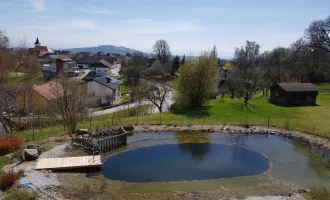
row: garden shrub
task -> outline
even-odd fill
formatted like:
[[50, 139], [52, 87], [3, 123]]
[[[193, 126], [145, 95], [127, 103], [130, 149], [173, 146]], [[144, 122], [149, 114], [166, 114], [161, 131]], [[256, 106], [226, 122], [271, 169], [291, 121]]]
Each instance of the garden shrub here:
[[0, 138], [0, 156], [3, 155], [5, 155], [14, 151], [21, 148], [22, 144], [22, 140], [15, 136], [8, 136], [6, 137]]
[[14, 172], [9, 172], [7, 173], [3, 174], [5, 175], [0, 176], [0, 188], [1, 190], [5, 190], [11, 187], [19, 178], [19, 174]]

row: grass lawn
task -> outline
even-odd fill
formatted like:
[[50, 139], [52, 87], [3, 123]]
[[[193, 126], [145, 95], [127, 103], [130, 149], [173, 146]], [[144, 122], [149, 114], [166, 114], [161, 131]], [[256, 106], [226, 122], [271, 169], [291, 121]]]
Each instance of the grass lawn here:
[[13, 76], [15, 75], [10, 75], [10, 80], [9, 78], [8, 86], [12, 86], [18, 84], [28, 83], [33, 85], [37, 85], [44, 84], [46, 83], [44, 79], [40, 76], [34, 77], [34, 78], [29, 80], [25, 80], [24, 76], [20, 74], [22, 74], [23, 73], [19, 73], [19, 75]]
[[[100, 116], [92, 117], [91, 124], [89, 120], [87, 121], [78, 123], [77, 128], [78, 129], [89, 129], [89, 128], [93, 129], [97, 127], [108, 127], [114, 125], [118, 125], [122, 124], [125, 117], [134, 116], [135, 121], [136, 123], [137, 116], [136, 118], [136, 113], [140, 113], [140, 115], [145, 112], [149, 107], [148, 105], [144, 105], [139, 107], [131, 108], [117, 112], [104, 115]], [[49, 127], [40, 129], [36, 129], [34, 132], [34, 136], [35, 140], [42, 139], [58, 135], [62, 133], [67, 132], [67, 126], [65, 132], [64, 129], [63, 125], [59, 124], [54, 126]], [[18, 137], [24, 141], [29, 141], [33, 139], [33, 132], [32, 130], [29, 130], [25, 131], [17, 132], [13, 135], [19, 136]]]
[[[323, 84], [319, 86], [320, 90], [317, 99], [318, 106], [296, 107], [283, 107], [274, 105], [268, 102], [267, 97], [256, 97], [250, 101], [249, 111], [245, 107], [241, 108], [243, 101], [242, 99], [233, 99], [225, 98], [223, 102], [220, 99], [212, 100], [208, 106], [202, 109], [194, 109], [178, 111], [172, 111], [160, 114], [144, 116], [139, 119], [140, 123], [145, 124], [213, 124], [242, 125], [248, 124], [251, 125], [264, 125], [268, 124], [268, 117], [270, 118], [270, 125], [285, 128], [287, 127], [291, 130], [296, 130], [328, 137], [330, 137], [330, 84]], [[135, 118], [128, 118], [121, 120], [124, 122], [134, 122]]]
[[130, 100], [130, 97], [126, 95], [131, 89], [129, 85], [125, 79], [121, 76], [114, 76], [114, 78], [115, 78], [122, 81], [124, 83], [121, 86], [120, 90], [121, 92], [121, 98], [120, 102], [126, 102]]

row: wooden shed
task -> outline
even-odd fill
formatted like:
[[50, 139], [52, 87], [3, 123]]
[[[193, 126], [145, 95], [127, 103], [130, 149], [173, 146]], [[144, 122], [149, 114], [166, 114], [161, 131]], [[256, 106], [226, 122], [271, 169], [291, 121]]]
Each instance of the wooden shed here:
[[270, 87], [271, 94], [270, 99], [269, 99], [271, 103], [279, 105], [288, 106], [293, 106], [312, 105], [316, 105], [316, 100], [318, 93], [318, 89], [314, 84], [310, 83], [279, 83]]

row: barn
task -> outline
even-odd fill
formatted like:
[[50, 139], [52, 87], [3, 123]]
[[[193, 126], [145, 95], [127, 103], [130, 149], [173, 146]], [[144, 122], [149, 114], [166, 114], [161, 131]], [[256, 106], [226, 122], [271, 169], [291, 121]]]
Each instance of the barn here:
[[318, 89], [314, 84], [310, 83], [279, 83], [270, 87], [271, 94], [270, 99], [269, 99], [271, 103], [278, 105], [287, 106], [297, 106], [312, 105], [316, 105], [316, 100], [318, 93]]

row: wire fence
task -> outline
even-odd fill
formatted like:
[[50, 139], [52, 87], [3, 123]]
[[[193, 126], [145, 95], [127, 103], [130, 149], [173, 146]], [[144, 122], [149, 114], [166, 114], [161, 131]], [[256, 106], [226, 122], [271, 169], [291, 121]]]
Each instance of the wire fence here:
[[195, 118], [187, 116], [183, 114], [179, 114], [173, 115], [166, 113], [155, 114], [151, 115], [146, 113], [137, 113], [134, 117], [126, 118], [119, 118], [114, 121], [111, 125], [122, 125], [126, 123], [132, 123], [136, 125], [161, 125], [176, 126], [205, 125], [238, 126], [242, 126], [248, 128], [252, 126], [261, 126], [271, 128], [281, 128], [290, 131], [299, 131], [307, 133], [321, 136], [326, 137], [330, 137], [330, 124], [325, 121], [323, 122], [315, 122], [292, 118], [283, 118], [276, 116], [263, 116], [243, 115], [239, 117], [235, 116], [226, 116], [218, 117], [208, 116]]

